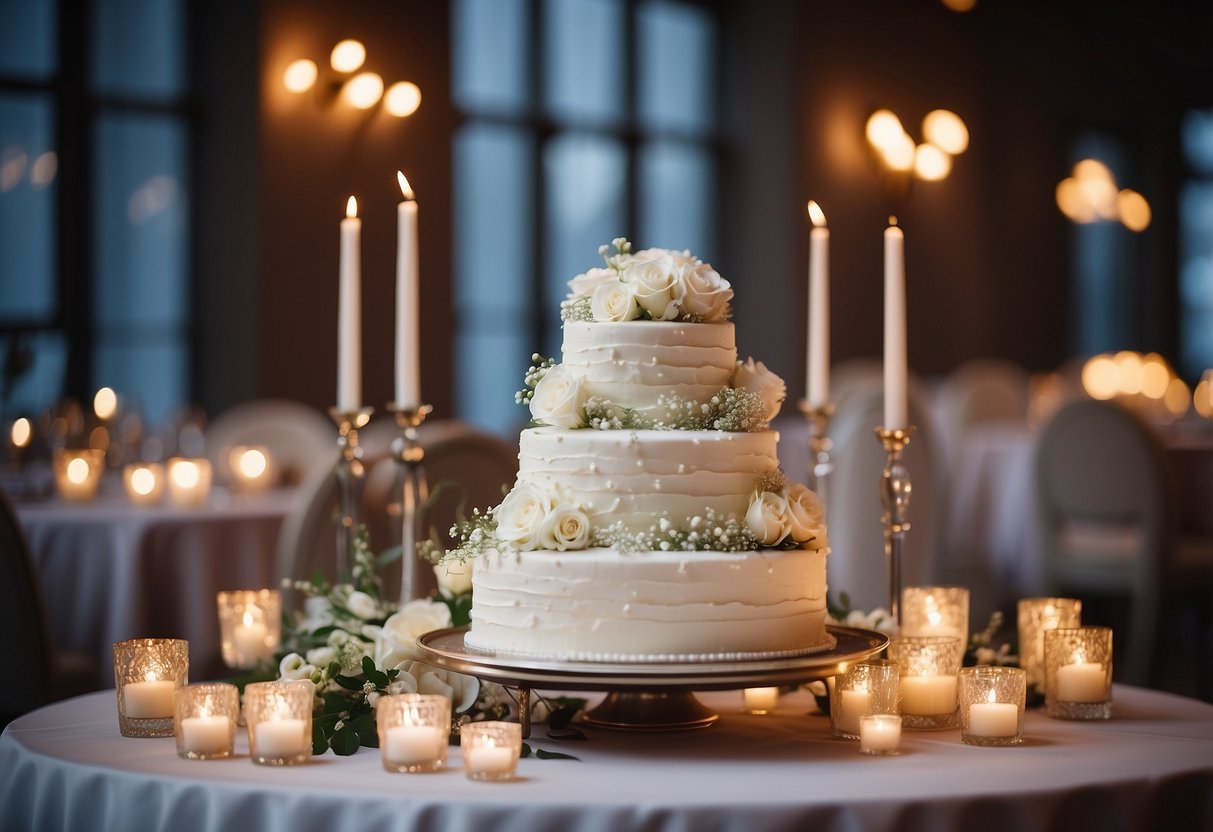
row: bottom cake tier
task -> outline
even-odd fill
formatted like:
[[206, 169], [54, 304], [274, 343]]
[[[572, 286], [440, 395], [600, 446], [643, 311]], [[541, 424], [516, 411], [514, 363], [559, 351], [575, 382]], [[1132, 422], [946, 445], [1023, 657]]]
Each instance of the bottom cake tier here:
[[570, 661], [712, 661], [798, 654], [833, 646], [826, 629], [826, 552], [800, 549], [738, 552], [620, 552], [606, 548], [577, 551], [486, 552], [474, 562], [472, 624], [464, 642], [469, 649]]

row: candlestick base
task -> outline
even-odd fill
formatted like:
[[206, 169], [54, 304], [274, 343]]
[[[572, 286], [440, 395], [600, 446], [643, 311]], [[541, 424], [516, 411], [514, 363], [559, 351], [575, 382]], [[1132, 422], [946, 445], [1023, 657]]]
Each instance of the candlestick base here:
[[834, 467], [830, 455], [832, 448], [832, 441], [828, 436], [828, 429], [835, 407], [832, 402], [816, 405], [811, 404], [803, 398], [799, 403], [799, 409], [809, 423], [809, 454], [807, 486], [815, 492], [824, 510], [828, 510], [827, 494], [830, 477]]
[[389, 404], [385, 409], [393, 415], [401, 431], [391, 445], [397, 464], [397, 493], [401, 497], [398, 505], [399, 521], [395, 526], [397, 542], [401, 547], [401, 581], [399, 603], [403, 605], [418, 597], [419, 578], [416, 545], [419, 539], [419, 510], [428, 498], [428, 486], [423, 465], [424, 451], [417, 438], [417, 430], [432, 411], [432, 406], [427, 404], [412, 406]]
[[340, 452], [335, 468], [340, 494], [340, 515], [337, 529], [336, 582], [344, 582], [350, 579], [354, 539], [359, 521], [361, 495], [365, 479], [365, 469], [362, 462], [363, 451], [358, 442], [358, 431], [368, 424], [374, 411], [373, 407], [364, 407], [354, 410], [344, 410], [333, 406], [328, 413], [338, 428], [337, 442]]
[[886, 463], [881, 475], [880, 492], [883, 509], [882, 518], [884, 529], [888, 600], [888, 608], [893, 619], [901, 626], [901, 598], [905, 535], [910, 529], [908, 514], [912, 488], [908, 469], [901, 454], [915, 431], [913, 425], [905, 428], [876, 428], [875, 433], [887, 455]]

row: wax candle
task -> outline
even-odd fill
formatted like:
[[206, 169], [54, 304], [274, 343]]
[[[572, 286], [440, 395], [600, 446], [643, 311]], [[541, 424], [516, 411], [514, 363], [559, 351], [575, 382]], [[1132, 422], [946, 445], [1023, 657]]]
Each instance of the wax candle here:
[[64, 500], [79, 501], [88, 501], [95, 497], [99, 487], [104, 469], [104, 451], [97, 449], [57, 449], [54, 453], [53, 465], [55, 482], [59, 494]]
[[481, 745], [465, 749], [465, 768], [469, 776], [483, 775], [494, 776], [504, 775], [512, 772], [515, 766], [514, 752], [510, 748], [501, 746]]
[[1014, 737], [1018, 731], [1018, 707], [1012, 703], [988, 702], [986, 703], [975, 703], [970, 706], [968, 733], [980, 737]]
[[147, 464], [140, 463], [125, 465], [123, 472], [124, 485], [130, 502], [135, 505], [154, 505], [159, 502], [163, 491], [164, 481], [162, 465], [154, 464]]
[[232, 637], [237, 654], [245, 659], [245, 665], [267, 659], [272, 653], [272, 648], [267, 639], [269, 632], [267, 626], [260, 621], [255, 620], [252, 613], [246, 611], [242, 620], [233, 626]]
[[232, 739], [232, 723], [226, 715], [207, 715], [182, 718], [181, 722], [182, 740], [182, 750], [198, 754], [213, 754], [229, 749]]
[[384, 752], [387, 758], [396, 763], [413, 764], [431, 762], [442, 756], [443, 747], [447, 742], [447, 737], [439, 727], [428, 725], [398, 725], [387, 729], [385, 733], [386, 742]]
[[168, 466], [168, 483], [170, 497], [173, 503], [182, 506], [199, 506], [206, 502], [211, 487], [212, 471], [210, 462], [206, 459], [191, 459], [175, 457], [170, 459]]
[[760, 687], [758, 688], [748, 688], [743, 691], [744, 706], [747, 711], [754, 713], [766, 713], [775, 709], [777, 705], [779, 691], [778, 687]]
[[310, 738], [304, 735], [304, 720], [287, 718], [278, 720], [268, 720], [257, 723], [254, 730], [255, 753], [261, 757], [289, 757], [305, 753], [310, 744]]
[[829, 401], [829, 244], [830, 234], [824, 214], [816, 202], [809, 200], [808, 211], [814, 227], [810, 233], [809, 287], [808, 313], [809, 329], [806, 365], [806, 395], [809, 405], [820, 408]]
[[128, 683], [123, 686], [124, 713], [127, 718], [142, 719], [155, 719], [172, 717], [174, 712], [174, 693], [177, 686], [173, 680], [157, 680], [152, 678], [145, 681]]
[[357, 215], [357, 203], [354, 196], [350, 196], [347, 205], [346, 217], [340, 224], [338, 355], [338, 376], [337, 409], [344, 412], [356, 411], [361, 407], [360, 298], [360, 282], [361, 278], [360, 257], [361, 220]]
[[1102, 663], [1082, 661], [1058, 667], [1056, 673], [1056, 699], [1065, 702], [1097, 703], [1105, 701], [1108, 697], [1105, 669]]
[[395, 376], [395, 403], [403, 407], [417, 407], [420, 403], [419, 336], [419, 271], [418, 206], [412, 189], [403, 173], [398, 171], [398, 179], [404, 200], [398, 204], [397, 293]]
[[940, 715], [955, 712], [957, 705], [957, 677], [953, 675], [910, 675], [900, 677], [901, 710], [903, 714], [920, 715]]
[[908, 426], [907, 401], [907, 373], [906, 308], [904, 265], [904, 233], [896, 225], [896, 217], [890, 217], [890, 225], [884, 232], [884, 427], [889, 430], [903, 429]]
[[901, 731], [901, 718], [896, 715], [877, 714], [879, 715], [865, 715], [860, 720], [860, 751], [865, 754], [874, 755], [890, 754], [896, 751], [900, 743]]
[[836, 727], [850, 734], [859, 734], [859, 719], [869, 711], [871, 696], [867, 690], [854, 689], [840, 691], [841, 713], [837, 715], [834, 721]]

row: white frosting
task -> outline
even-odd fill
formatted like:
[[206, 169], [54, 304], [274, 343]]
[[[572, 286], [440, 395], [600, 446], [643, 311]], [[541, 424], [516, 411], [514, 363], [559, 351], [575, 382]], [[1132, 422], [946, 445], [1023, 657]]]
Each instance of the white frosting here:
[[622, 323], [570, 321], [564, 324], [562, 364], [578, 376], [586, 396], [598, 396], [657, 419], [667, 419], [668, 412], [657, 405], [657, 398], [674, 396], [703, 403], [730, 383], [737, 360], [734, 327], [731, 322], [687, 323], [636, 321]]
[[572, 552], [487, 552], [476, 562], [472, 627], [464, 642], [471, 649], [571, 660], [652, 660], [658, 657], [728, 656], [803, 651], [829, 644], [825, 628], [826, 552], [806, 550], [739, 552], [658, 552], [620, 553], [606, 548]]
[[714, 509], [722, 520], [728, 516], [744, 518], [758, 478], [779, 470], [776, 448], [778, 434], [769, 430], [747, 433], [713, 431], [601, 430], [540, 427], [521, 432], [518, 482], [563, 489], [573, 504], [581, 505], [595, 527], [606, 527], [619, 520], [635, 531], [649, 528], [656, 514], [665, 513], [679, 527], [692, 517], [702, 517], [708, 508]]

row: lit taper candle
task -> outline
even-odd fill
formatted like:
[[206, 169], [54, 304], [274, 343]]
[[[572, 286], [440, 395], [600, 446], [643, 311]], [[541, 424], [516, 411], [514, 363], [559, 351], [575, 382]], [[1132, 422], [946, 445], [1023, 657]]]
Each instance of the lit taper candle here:
[[907, 406], [906, 302], [904, 264], [904, 234], [897, 224], [896, 217], [890, 217], [890, 224], [884, 234], [884, 428], [891, 430], [905, 429], [908, 425]]
[[350, 196], [347, 203], [346, 216], [340, 223], [338, 351], [338, 374], [337, 407], [339, 411], [351, 412], [361, 408], [360, 299], [361, 268], [360, 263], [361, 220], [357, 215], [357, 203], [354, 196]]
[[419, 362], [419, 272], [418, 207], [412, 188], [403, 173], [398, 170], [398, 180], [404, 199], [398, 205], [397, 296], [395, 374], [395, 403], [400, 407], [413, 408], [420, 404]]
[[829, 401], [829, 244], [830, 234], [823, 211], [815, 201], [810, 200], [806, 206], [813, 225], [810, 236], [809, 285], [808, 316], [809, 326], [806, 367], [806, 396], [811, 407], [821, 407]]

